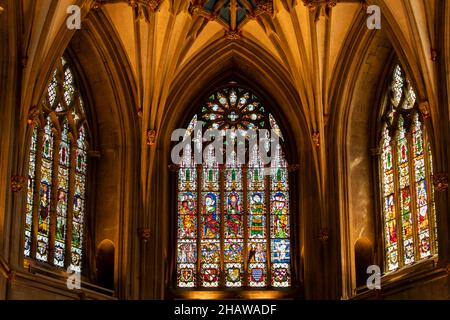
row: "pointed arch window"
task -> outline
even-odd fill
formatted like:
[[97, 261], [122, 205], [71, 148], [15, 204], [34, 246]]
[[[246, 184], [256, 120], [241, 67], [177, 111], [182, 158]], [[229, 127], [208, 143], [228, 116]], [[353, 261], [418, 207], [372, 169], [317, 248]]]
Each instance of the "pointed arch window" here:
[[414, 89], [401, 67], [396, 65], [392, 74], [392, 79], [387, 98], [387, 107], [383, 119], [382, 135], [381, 139], [382, 155], [380, 166], [382, 174], [382, 185], [385, 261], [385, 270], [389, 272], [431, 256], [437, 253], [438, 248], [436, 222], [436, 213], [434, 201], [434, 187], [432, 183], [433, 168], [431, 147], [428, 138], [423, 117], [419, 110]]
[[[176, 287], [181, 288], [221, 288], [230, 287], [278, 288], [291, 286], [290, 228], [288, 168], [281, 146], [276, 147], [274, 159], [269, 165], [263, 166], [257, 144], [253, 150], [246, 150], [247, 164], [240, 164], [237, 160], [236, 150], [240, 148], [237, 141], [237, 146], [225, 164], [219, 165], [213, 149], [204, 145], [204, 157], [202, 165], [195, 165], [191, 147], [187, 148], [178, 171], [178, 198], [176, 262]], [[244, 132], [249, 130], [272, 129], [283, 140], [280, 128], [272, 115], [268, 113], [258, 98], [246, 89], [235, 85], [214, 91], [199, 113], [194, 116], [187, 129], [187, 134], [192, 135], [194, 144], [201, 142], [194, 129], [201, 120], [203, 133], [214, 128], [220, 130], [225, 137], [227, 133]]]
[[29, 159], [27, 200], [26, 209], [24, 251], [25, 257], [65, 269], [70, 266], [73, 271], [81, 272], [82, 267], [85, 208], [85, 199], [87, 167], [87, 157], [88, 141], [87, 126], [82, 97], [76, 84], [74, 73], [66, 59], [61, 58], [58, 62], [40, 105], [32, 120], [33, 126]]

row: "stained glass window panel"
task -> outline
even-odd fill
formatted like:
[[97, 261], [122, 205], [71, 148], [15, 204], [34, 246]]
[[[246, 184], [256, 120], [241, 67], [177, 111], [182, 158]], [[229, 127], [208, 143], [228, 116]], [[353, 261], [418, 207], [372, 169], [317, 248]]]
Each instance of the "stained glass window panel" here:
[[30, 150], [29, 161], [28, 178], [27, 199], [26, 210], [25, 233], [24, 254], [26, 257], [30, 257], [31, 249], [31, 239], [32, 227], [33, 215], [34, 193], [35, 189], [36, 161], [36, 156], [38, 136], [38, 132], [39, 128], [36, 126], [33, 131]]
[[[247, 130], [271, 129], [282, 139], [282, 131], [271, 114], [267, 114], [264, 107], [257, 97], [244, 88], [231, 87], [215, 91], [203, 106], [200, 113], [196, 114], [189, 124], [186, 134], [191, 136], [194, 145], [185, 149], [178, 173], [178, 244], [188, 240], [197, 243], [197, 253], [188, 261], [180, 256], [186, 257], [185, 249], [177, 248], [177, 285], [181, 288], [213, 288], [224, 287], [237, 288], [246, 286], [258, 288], [269, 287], [290, 287], [290, 240], [289, 195], [287, 165], [280, 147], [274, 150], [277, 154], [275, 161], [267, 168], [262, 164], [257, 145], [249, 153], [246, 145], [244, 149], [249, 161], [247, 166], [237, 161], [236, 150], [253, 137]], [[192, 150], [202, 141], [199, 135], [213, 129], [223, 130], [224, 144], [221, 150], [216, 151], [209, 145], [203, 150], [204, 160], [198, 175], [193, 167]], [[198, 209], [188, 203], [187, 198], [198, 199]], [[202, 132], [195, 132], [194, 127], [203, 120]], [[223, 157], [227, 162], [223, 165], [218, 166], [218, 160]], [[237, 139], [240, 133], [246, 142]], [[232, 142], [225, 140], [228, 136], [234, 138]], [[196, 213], [198, 218], [196, 226], [195, 222]], [[234, 151], [228, 153], [230, 146]], [[271, 145], [264, 144], [265, 149]], [[283, 202], [285, 206], [277, 203]]]
[[72, 228], [72, 245], [71, 249], [72, 253], [72, 269], [75, 271], [81, 272], [83, 251], [84, 227], [85, 205], [86, 183], [87, 157], [87, 146], [86, 133], [84, 127], [79, 127], [76, 152], [76, 164], [75, 187], [73, 213]]
[[[88, 139], [85, 125], [86, 123], [81, 95], [76, 87], [76, 80], [66, 59], [61, 58], [52, 74], [39, 107], [39, 115], [33, 114], [30, 118], [34, 126], [31, 143], [30, 152], [27, 198], [27, 206], [25, 218], [25, 234], [24, 253], [27, 258], [35, 259], [60, 268], [66, 268], [71, 265], [73, 271], [81, 272], [81, 268], [86, 200], [85, 196], [87, 173], [87, 153]], [[68, 217], [73, 212], [73, 220], [68, 222]], [[30, 232], [36, 228], [37, 234]], [[33, 242], [37, 246], [30, 246]]]
[[393, 72], [393, 78], [388, 100], [390, 104], [386, 109], [385, 120], [382, 141], [382, 176], [383, 206], [385, 233], [386, 270], [392, 271], [421, 259], [426, 258], [437, 252], [436, 223], [432, 185], [429, 180], [432, 174], [431, 162], [432, 158], [431, 150], [424, 129], [424, 125], [418, 105], [415, 91], [400, 66], [396, 66]]
[[37, 249], [36, 257], [38, 260], [46, 262], [48, 258], [50, 219], [51, 197], [53, 169], [53, 150], [54, 146], [53, 125], [50, 118], [48, 118], [44, 130], [44, 140], [42, 154], [41, 180], [39, 194], [38, 221], [38, 226]]

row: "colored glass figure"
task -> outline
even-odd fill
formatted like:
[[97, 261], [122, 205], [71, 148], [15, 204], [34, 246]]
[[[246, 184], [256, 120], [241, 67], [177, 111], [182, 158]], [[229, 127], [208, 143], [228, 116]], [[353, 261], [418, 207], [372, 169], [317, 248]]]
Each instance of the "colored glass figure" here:
[[243, 215], [241, 203], [240, 204], [241, 195], [236, 192], [232, 192], [228, 195], [227, 206], [227, 211], [225, 223], [226, 228], [225, 232], [225, 236], [231, 238], [243, 237], [243, 232], [242, 228], [243, 224], [243, 220], [242, 219]]
[[243, 241], [241, 240], [236, 240], [228, 239], [225, 241], [224, 250], [224, 257], [226, 262], [239, 262], [243, 261]]
[[264, 202], [264, 196], [262, 192], [255, 192], [250, 195], [250, 207], [249, 230], [249, 238], [265, 238], [265, 214], [264, 205], [263, 200]]
[[191, 192], [180, 193], [179, 200], [179, 238], [184, 239], [188, 238], [192, 239], [196, 238], [197, 229], [196, 204], [196, 195]]
[[204, 203], [202, 216], [203, 238], [219, 238], [219, 230], [220, 226], [219, 223], [220, 217], [218, 213], [218, 205], [217, 201], [218, 201], [216, 193], [209, 192], [204, 197]]
[[271, 236], [274, 238], [287, 238], [289, 235], [289, 224], [287, 210], [287, 196], [282, 192], [278, 192], [273, 196], [272, 203], [272, 212], [271, 216], [272, 234]]
[[196, 242], [191, 240], [180, 240], [178, 244], [178, 262], [181, 263], [195, 263], [197, 258], [196, 259], [197, 255]]
[[[201, 247], [201, 262], [205, 263], [214, 264], [219, 263], [220, 249], [220, 242], [215, 240], [206, 240], [208, 241], [203, 241]], [[194, 261], [189, 261], [192, 262]]]

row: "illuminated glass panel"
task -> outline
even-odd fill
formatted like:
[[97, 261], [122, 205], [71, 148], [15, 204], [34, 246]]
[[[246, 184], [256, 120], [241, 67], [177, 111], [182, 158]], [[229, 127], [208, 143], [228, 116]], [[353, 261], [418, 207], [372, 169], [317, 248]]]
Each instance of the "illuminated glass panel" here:
[[25, 233], [24, 255], [27, 257], [30, 257], [31, 249], [31, 240], [32, 226], [33, 214], [34, 194], [36, 179], [36, 154], [37, 148], [38, 134], [39, 128], [35, 127], [33, 131], [30, 149], [29, 161], [28, 178], [27, 199], [26, 210]]
[[[64, 269], [70, 267], [74, 271], [81, 272], [82, 264], [84, 224], [86, 200], [87, 159], [88, 141], [83, 102], [77, 88], [75, 78], [66, 59], [61, 58], [57, 65], [45, 90], [38, 115], [33, 114], [31, 118], [34, 128], [32, 133], [29, 159], [27, 201], [25, 220], [24, 256], [33, 259]], [[33, 234], [33, 229], [37, 230], [37, 234]], [[67, 220], [72, 217], [71, 221]]]
[[381, 163], [382, 179], [383, 205], [386, 271], [393, 271], [403, 266], [408, 265], [437, 253], [437, 232], [433, 185], [429, 182], [432, 176], [432, 157], [430, 145], [426, 138], [423, 120], [418, 106], [415, 91], [399, 65], [393, 71], [391, 89], [388, 94], [390, 105], [386, 108], [384, 128], [382, 138], [382, 159]]
[[[185, 136], [191, 136], [193, 144], [184, 150], [183, 159], [178, 169], [177, 272], [177, 287], [182, 288], [209, 288], [228, 287], [232, 288], [249, 287], [259, 288], [274, 287], [288, 287], [291, 283], [289, 195], [287, 165], [280, 147], [276, 149], [277, 157], [267, 169], [262, 163], [258, 146], [246, 155], [249, 159], [248, 165], [244, 165], [237, 159], [236, 151], [245, 144], [253, 137], [248, 130], [271, 129], [279, 138], [283, 139], [280, 128], [272, 115], [266, 113], [265, 109], [257, 97], [244, 89], [236, 86], [215, 91], [204, 105], [199, 114], [195, 115], [189, 124]], [[192, 150], [202, 142], [200, 135], [212, 129], [221, 130], [224, 138], [224, 144], [220, 154], [215, 154], [214, 148], [206, 147], [203, 151], [204, 159], [199, 173], [193, 164]], [[228, 161], [223, 165], [218, 165], [219, 160], [222, 156]], [[202, 121], [201, 132], [193, 130]], [[232, 144], [225, 140], [228, 136], [233, 138]], [[229, 154], [225, 152], [230, 147], [234, 148]], [[266, 143], [262, 145], [266, 149], [271, 146]]]
[[61, 136], [61, 141], [59, 149], [58, 185], [56, 202], [57, 210], [55, 243], [54, 264], [60, 267], [64, 267], [66, 234], [67, 230], [67, 216], [68, 200], [69, 188], [70, 154], [69, 127], [67, 120], [63, 124], [63, 128]]
[[38, 260], [46, 262], [48, 258], [50, 221], [51, 197], [52, 186], [53, 166], [53, 150], [54, 146], [53, 125], [51, 119], [48, 117], [44, 130], [44, 138], [42, 154], [41, 180], [39, 194], [38, 221], [38, 225], [37, 248], [36, 257]]

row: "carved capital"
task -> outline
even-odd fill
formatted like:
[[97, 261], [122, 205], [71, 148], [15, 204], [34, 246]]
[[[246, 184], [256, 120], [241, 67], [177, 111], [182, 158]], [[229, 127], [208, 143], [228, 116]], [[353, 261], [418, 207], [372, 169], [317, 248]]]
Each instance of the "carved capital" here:
[[93, 9], [96, 10], [98, 9], [108, 1], [104, 0], [94, 0], [94, 2], [92, 6]]
[[432, 61], [435, 61], [433, 62], [437, 61], [438, 57], [438, 53], [436, 49], [433, 48], [431, 51], [431, 57]]
[[424, 101], [419, 104], [419, 109], [424, 119], [429, 119], [431, 117], [430, 110], [429, 102], [428, 101]]
[[437, 173], [433, 174], [433, 184], [435, 188], [435, 190], [439, 192], [443, 192], [447, 190], [449, 185], [448, 176], [448, 174], [446, 173]]
[[26, 183], [26, 177], [24, 176], [15, 175], [11, 177], [11, 190], [16, 193], [21, 191], [25, 185]]
[[30, 108], [28, 115], [28, 117], [27, 121], [28, 125], [34, 125], [36, 124], [40, 114], [40, 107], [38, 106], [32, 106], [34, 107]]
[[225, 38], [229, 40], [237, 40], [241, 39], [242, 35], [242, 34], [240, 30], [227, 30], [225, 33]]
[[258, 1], [257, 2], [257, 7], [254, 14], [256, 16], [258, 16], [262, 14], [267, 14], [271, 16], [273, 16], [274, 13], [273, 2], [272, 0], [260, 0]]
[[150, 16], [156, 12], [159, 8], [159, 7], [163, 0], [128, 0], [129, 5], [134, 9], [136, 13], [136, 17], [139, 19], [143, 19], [148, 22], [150, 21]]
[[326, 17], [327, 19], [330, 15], [331, 9], [337, 5], [337, 0], [302, 0], [304, 5], [307, 7], [310, 12], [315, 14], [315, 21], [318, 21], [321, 15]]
[[312, 136], [312, 140], [315, 147], [320, 147], [320, 132], [316, 131], [314, 132], [313, 132]]
[[150, 228], [139, 228], [138, 231], [138, 235], [141, 240], [145, 242], [146, 242], [150, 239], [151, 235], [151, 233]]
[[326, 243], [329, 239], [329, 232], [327, 228], [324, 228], [320, 230], [318, 238], [321, 242]]
[[156, 130], [152, 129], [147, 131], [147, 145], [150, 146], [154, 146], [156, 143], [156, 138], [157, 134]]

